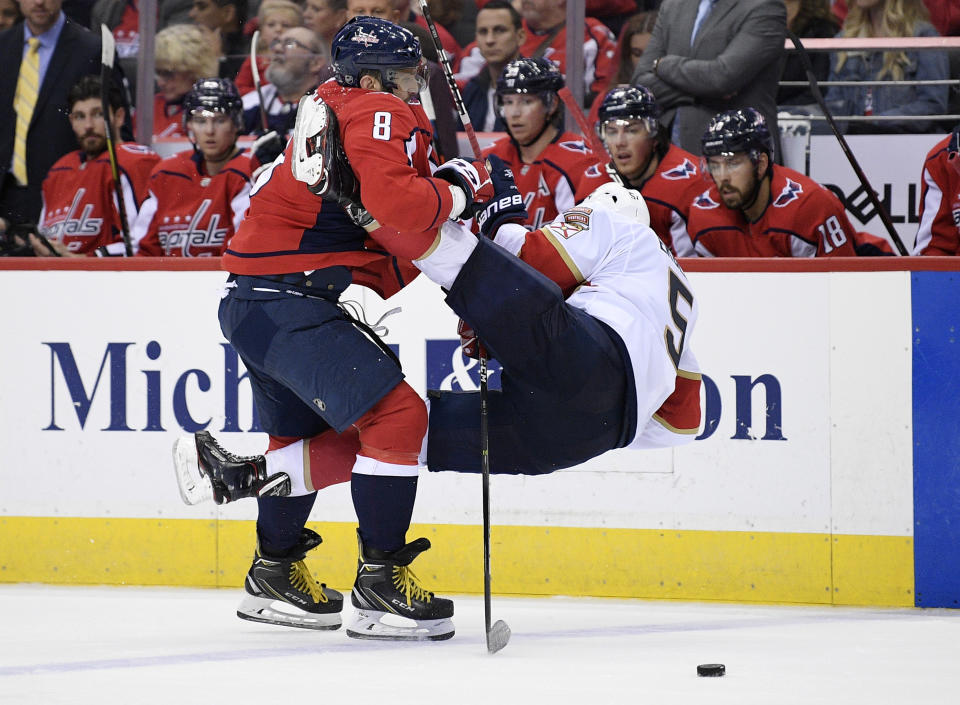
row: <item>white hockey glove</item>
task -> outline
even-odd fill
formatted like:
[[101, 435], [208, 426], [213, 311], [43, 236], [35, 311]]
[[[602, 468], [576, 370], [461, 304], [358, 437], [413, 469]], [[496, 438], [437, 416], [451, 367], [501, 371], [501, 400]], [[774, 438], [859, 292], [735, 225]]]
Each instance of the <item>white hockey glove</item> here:
[[450, 219], [467, 218], [472, 216], [474, 204], [486, 202], [494, 195], [494, 189], [487, 168], [483, 162], [478, 160], [470, 161], [460, 158], [454, 158], [446, 162], [435, 171], [433, 176], [447, 181], [462, 190], [466, 197], [466, 201], [462, 208], [454, 208], [450, 215]]

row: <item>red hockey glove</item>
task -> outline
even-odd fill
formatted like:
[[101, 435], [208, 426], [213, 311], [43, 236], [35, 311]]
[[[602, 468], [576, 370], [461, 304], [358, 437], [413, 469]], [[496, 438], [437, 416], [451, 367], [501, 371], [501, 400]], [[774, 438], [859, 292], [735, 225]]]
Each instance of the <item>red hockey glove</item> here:
[[461, 349], [464, 355], [469, 358], [478, 359], [482, 354], [484, 358], [489, 358], [487, 351], [477, 338], [476, 333], [468, 323], [460, 319], [458, 322], [458, 331], [461, 341]]

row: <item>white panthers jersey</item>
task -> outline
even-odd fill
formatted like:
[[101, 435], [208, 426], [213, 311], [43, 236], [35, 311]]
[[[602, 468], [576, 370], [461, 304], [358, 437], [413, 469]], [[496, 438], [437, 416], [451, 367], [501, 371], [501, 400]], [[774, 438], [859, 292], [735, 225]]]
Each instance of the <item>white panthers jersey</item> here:
[[647, 226], [611, 210], [579, 206], [566, 211], [541, 229], [528, 233], [522, 226], [509, 224], [500, 228], [494, 241], [517, 255], [558, 283], [567, 295], [567, 302], [607, 324], [621, 336], [628, 351], [636, 383], [638, 431], [629, 448], [646, 448], [678, 445], [694, 440], [700, 423], [700, 370], [691, 345], [698, 314], [698, 302], [684, 273], [662, 240]]

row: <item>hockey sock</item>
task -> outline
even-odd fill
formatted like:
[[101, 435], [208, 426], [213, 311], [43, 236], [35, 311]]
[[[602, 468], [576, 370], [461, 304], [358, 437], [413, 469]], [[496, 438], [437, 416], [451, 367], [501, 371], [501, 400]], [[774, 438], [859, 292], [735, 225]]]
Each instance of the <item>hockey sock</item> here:
[[298, 543], [301, 531], [304, 527], [315, 500], [316, 493], [293, 497], [258, 497], [259, 512], [257, 522], [257, 533], [260, 544], [260, 549], [263, 554], [274, 556], [282, 556]]
[[437, 245], [421, 259], [414, 261], [414, 265], [418, 267], [427, 277], [440, 286], [450, 288], [461, 268], [477, 245], [477, 238], [466, 226], [455, 222], [446, 222], [441, 229], [441, 236]]
[[351, 490], [354, 506], [358, 519], [360, 536], [365, 546], [387, 552], [395, 551], [405, 544], [406, 531], [409, 527], [416, 495], [417, 474], [406, 475], [368, 474], [364, 471], [389, 471], [393, 468], [404, 468], [415, 473], [419, 466], [395, 466], [358, 455], [351, 481]]

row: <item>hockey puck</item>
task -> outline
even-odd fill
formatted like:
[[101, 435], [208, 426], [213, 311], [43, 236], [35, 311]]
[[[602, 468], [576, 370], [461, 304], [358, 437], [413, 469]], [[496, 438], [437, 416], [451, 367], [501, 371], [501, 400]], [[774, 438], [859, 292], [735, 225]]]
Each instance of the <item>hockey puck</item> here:
[[725, 675], [725, 664], [701, 664], [697, 666], [697, 675], [703, 677], [720, 677]]

